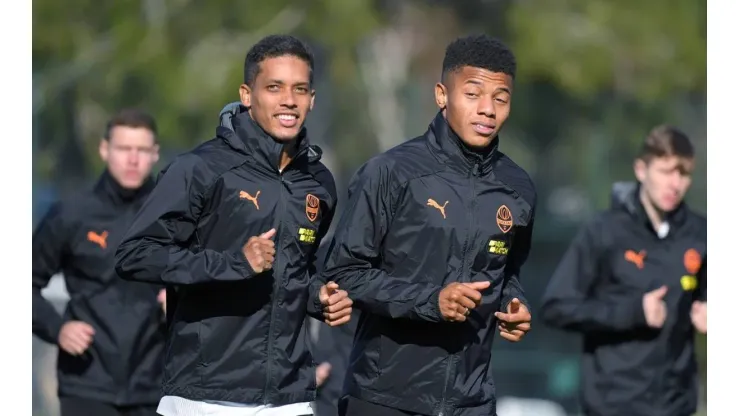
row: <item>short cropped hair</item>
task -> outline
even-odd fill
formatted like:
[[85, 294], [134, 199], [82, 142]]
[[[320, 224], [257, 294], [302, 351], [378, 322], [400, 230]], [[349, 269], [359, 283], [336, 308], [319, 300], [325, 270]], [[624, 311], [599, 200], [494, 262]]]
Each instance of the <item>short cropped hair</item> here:
[[244, 83], [251, 87], [253, 84], [260, 70], [260, 63], [269, 58], [285, 56], [294, 56], [304, 61], [309, 65], [310, 75], [309, 83], [313, 85], [314, 59], [313, 54], [308, 45], [301, 40], [293, 36], [287, 35], [269, 35], [258, 42], [250, 48], [246, 55], [244, 65]]
[[158, 132], [156, 122], [153, 116], [142, 110], [134, 108], [127, 108], [119, 111], [107, 122], [104, 139], [109, 141], [113, 127], [122, 126], [134, 128], [146, 128], [152, 132], [156, 140]]
[[512, 51], [500, 40], [485, 34], [478, 34], [459, 38], [453, 41], [447, 46], [443, 62], [442, 75], [442, 81], [448, 73], [458, 70], [463, 67], [467, 66], [484, 69], [497, 73], [503, 73], [515, 78], [516, 72], [516, 60]]
[[649, 162], [656, 158], [676, 156], [683, 159], [693, 159], [695, 154], [694, 147], [687, 134], [675, 127], [668, 125], [659, 125], [652, 129], [643, 142], [638, 158], [646, 162]]

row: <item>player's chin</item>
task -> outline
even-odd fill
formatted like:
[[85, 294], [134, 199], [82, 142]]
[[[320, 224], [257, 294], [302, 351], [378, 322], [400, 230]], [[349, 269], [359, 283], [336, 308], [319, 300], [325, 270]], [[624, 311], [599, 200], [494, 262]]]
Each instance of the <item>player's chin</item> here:
[[496, 132], [492, 135], [482, 135], [474, 131], [470, 132], [463, 140], [466, 144], [468, 146], [475, 149], [484, 149], [489, 146], [494, 139], [496, 134]]
[[270, 134], [276, 141], [283, 143], [289, 142], [294, 140], [299, 134], [301, 129], [300, 125], [293, 127], [276, 126]]
[[681, 200], [678, 198], [666, 198], [659, 204], [660, 209], [664, 212], [671, 212], [678, 208], [679, 205]]
[[137, 189], [142, 186], [144, 181], [144, 177], [140, 175], [124, 175], [120, 180], [120, 184], [123, 188], [128, 189]]

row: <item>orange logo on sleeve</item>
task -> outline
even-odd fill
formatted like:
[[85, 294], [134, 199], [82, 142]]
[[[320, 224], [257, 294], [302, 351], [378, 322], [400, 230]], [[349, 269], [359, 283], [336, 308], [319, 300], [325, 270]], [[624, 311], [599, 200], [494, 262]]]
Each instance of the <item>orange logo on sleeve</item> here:
[[305, 212], [307, 217], [309, 221], [313, 222], [317, 219], [319, 212], [320, 202], [319, 198], [311, 194], [307, 194], [306, 198], [305, 207]]
[[497, 211], [496, 216], [496, 222], [498, 226], [503, 233], [506, 233], [510, 231], [513, 225], [512, 215], [510, 209], [505, 205], [501, 205]]
[[446, 211], [445, 211], [447, 204], [448, 206], [449, 201], [445, 201], [444, 205], [440, 205], [433, 199], [429, 198], [426, 205], [434, 208], [440, 211], [440, 212], [443, 217], [443, 219], [446, 219]]
[[248, 192], [244, 191], [240, 191], [239, 195], [240, 199], [244, 199], [249, 201], [253, 203], [257, 210], [260, 210], [258, 200], [261, 191], [258, 190], [256, 194], [253, 196], [248, 193]]
[[87, 234], [88, 241], [92, 242], [98, 245], [103, 249], [107, 248], [107, 243], [108, 231], [104, 231], [99, 234], [93, 231], [89, 231]]
[[644, 269], [644, 261], [646, 254], [645, 250], [641, 250], [639, 253], [632, 250], [627, 250], [624, 255], [625, 260], [634, 264], [635, 264], [638, 269]]
[[683, 259], [685, 268], [689, 274], [696, 275], [701, 268], [702, 260], [701, 256], [697, 250], [691, 248], [686, 251]]

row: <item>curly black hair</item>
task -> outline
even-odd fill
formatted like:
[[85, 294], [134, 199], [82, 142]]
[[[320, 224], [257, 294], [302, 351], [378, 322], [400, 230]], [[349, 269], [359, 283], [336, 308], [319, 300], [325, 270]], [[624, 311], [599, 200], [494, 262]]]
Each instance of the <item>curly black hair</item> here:
[[266, 59], [289, 55], [294, 56], [304, 61], [309, 65], [310, 73], [309, 83], [313, 85], [314, 58], [313, 54], [308, 45], [301, 40], [293, 36], [287, 35], [269, 35], [258, 42], [250, 48], [246, 55], [244, 65], [244, 83], [252, 87], [260, 69], [260, 63]]
[[482, 34], [476, 34], [463, 37], [456, 39], [447, 46], [443, 62], [442, 75], [442, 81], [448, 73], [458, 70], [463, 67], [467, 66], [484, 69], [494, 72], [507, 74], [515, 79], [516, 67], [516, 60], [512, 51], [500, 40], [488, 35]]

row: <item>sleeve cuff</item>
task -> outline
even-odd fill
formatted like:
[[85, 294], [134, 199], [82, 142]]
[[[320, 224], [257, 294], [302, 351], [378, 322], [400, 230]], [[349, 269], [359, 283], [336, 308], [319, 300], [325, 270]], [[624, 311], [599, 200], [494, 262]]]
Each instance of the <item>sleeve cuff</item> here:
[[253, 277], [256, 274], [249, 262], [241, 251], [240, 251], [236, 253], [229, 253], [229, 257], [231, 258], [231, 265], [234, 270], [245, 278]]
[[64, 319], [56, 319], [49, 324], [49, 335], [51, 336], [53, 343], [58, 344], [59, 342], [59, 335], [63, 326], [65, 322]]
[[626, 330], [637, 327], [643, 327], [647, 326], [647, 323], [642, 303], [642, 296], [638, 296], [638, 297], [617, 307], [617, 318], [623, 329]]
[[428, 320], [432, 322], [443, 322], [444, 320], [440, 307], [439, 302], [439, 298], [442, 288], [438, 288], [432, 291], [426, 302], [427, 307], [423, 309], [425, 309], [427, 313], [419, 314], [424, 317]]
[[311, 294], [312, 298], [313, 312], [316, 318], [320, 320], [324, 320], [323, 311], [323, 305], [320, 300], [320, 298], [318, 292]]

